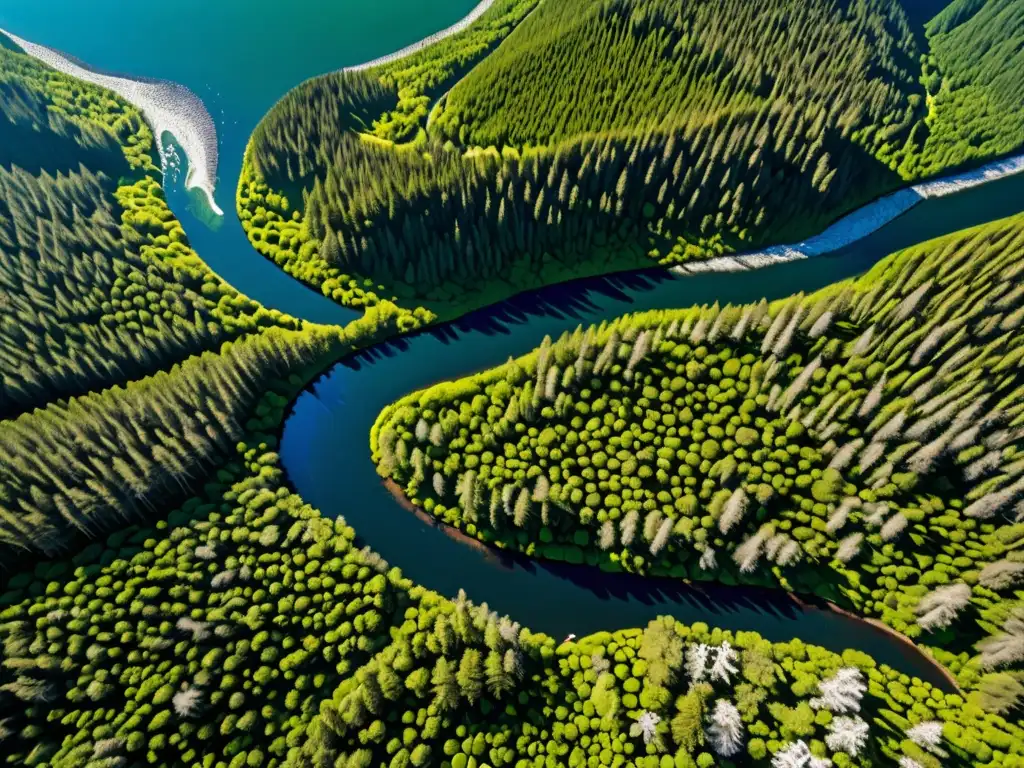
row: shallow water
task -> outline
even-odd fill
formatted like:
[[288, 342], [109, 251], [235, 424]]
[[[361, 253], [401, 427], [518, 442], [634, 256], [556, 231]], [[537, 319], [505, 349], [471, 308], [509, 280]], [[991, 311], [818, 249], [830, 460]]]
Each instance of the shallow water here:
[[234, 197], [246, 143], [261, 117], [290, 89], [305, 79], [396, 51], [460, 20], [476, 5], [475, 0], [372, 0], [290, 0], [176, 0], [166, 3], [127, 3], [123, 0], [5, 0], [0, 3], [0, 26], [19, 36], [72, 55], [92, 67], [130, 75], [172, 80], [199, 94], [217, 124], [221, 165], [215, 200], [227, 214], [213, 230], [203, 203], [194, 203], [184, 191], [184, 171], [167, 185], [168, 199], [196, 250], [209, 265], [239, 290], [267, 306], [317, 322], [346, 323], [357, 315], [283, 274], [278, 267], [257, 254], [248, 243], [234, 213]]
[[[641, 625], [660, 613], [737, 630], [754, 630], [773, 640], [799, 639], [837, 650], [856, 648], [908, 673], [939, 684], [943, 679], [926, 658], [870, 625], [811, 606], [798, 606], [784, 597], [735, 588], [691, 587], [675, 582], [606, 575], [596, 570], [507, 559], [502, 563], [453, 540], [404, 511], [379, 482], [369, 457], [368, 431], [381, 407], [416, 388], [499, 364], [534, 347], [543, 336], [631, 311], [715, 302], [741, 302], [811, 290], [859, 273], [890, 251], [1024, 209], [1024, 176], [1015, 176], [947, 198], [928, 200], [867, 238], [832, 255], [752, 272], [678, 277], [658, 270], [579, 282], [526, 294], [433, 330], [376, 347], [337, 365], [298, 399], [284, 429], [281, 454], [291, 482], [305, 499], [328, 515], [344, 514], [362, 539], [416, 581], [449, 596], [464, 587], [471, 597], [536, 629], [558, 636]], [[292, 279], [251, 249], [234, 215], [233, 197], [246, 141], [260, 118], [286, 90], [309, 77], [386, 54], [456, 22], [475, 5], [474, 0], [433, 0], [427, 13], [413, 0], [340, 1], [294, 0], [286, 17], [274, 13], [281, 5], [270, 0], [185, 0], [168, 7], [139, 6], [123, 13], [123, 0], [24, 0], [0, 6], [0, 27], [78, 57], [94, 67], [179, 82], [199, 94], [218, 123], [221, 162], [217, 201], [228, 213], [215, 229], [205, 225], [206, 214], [193, 215], [181, 174], [167, 185], [169, 200], [199, 254], [230, 283], [263, 304], [317, 322], [347, 322], [355, 315]]]

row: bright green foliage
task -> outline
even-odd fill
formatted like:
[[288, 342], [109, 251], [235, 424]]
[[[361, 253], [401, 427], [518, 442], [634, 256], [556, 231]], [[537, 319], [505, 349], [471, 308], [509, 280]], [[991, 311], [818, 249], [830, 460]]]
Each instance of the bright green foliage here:
[[1024, 239], [1024, 217], [1018, 216], [894, 254], [861, 279], [776, 303], [647, 313], [574, 332], [498, 369], [408, 396], [381, 413], [370, 440], [382, 475], [396, 479], [416, 505], [474, 537], [536, 556], [651, 574], [782, 586], [835, 600], [927, 643], [965, 656], [947, 659], [971, 686], [982, 671], [1022, 670], [1020, 580], [1013, 575], [1022, 534], [1018, 499], [1024, 486], [1024, 388], [1019, 361], [1024, 354], [1024, 292], [1019, 285]]
[[941, 168], [1012, 151], [1024, 142], [1024, 6], [1017, 0], [955, 0], [927, 26], [930, 48], [923, 79], [929, 94], [930, 113], [926, 123], [928, 131], [919, 172], [930, 173]]
[[4, 297], [0, 339], [0, 417], [9, 417], [49, 402], [148, 375], [199, 352], [216, 349], [226, 340], [271, 326], [299, 327], [293, 319], [263, 309], [222, 282], [189, 248], [183, 229], [167, 207], [151, 157], [152, 136], [136, 110], [106, 91], [60, 76], [29, 57], [0, 48], [0, 93], [6, 120], [0, 120], [0, 290]]
[[336, 300], [354, 306], [372, 305], [380, 294], [425, 302], [441, 314], [451, 314], [467, 302], [565, 278], [659, 263], [668, 264], [807, 237], [850, 209], [906, 181], [1011, 151], [1020, 144], [1020, 77], [1014, 47], [1020, 32], [1019, 3], [989, 0], [976, 20], [956, 26], [935, 21], [935, 52], [928, 58], [898, 0], [675, 3], [664, 0], [572, 0], [537, 3], [498, 3], [467, 31], [404, 60], [366, 71], [332, 74], [300, 86], [266, 117], [254, 135], [237, 205], [255, 248]]

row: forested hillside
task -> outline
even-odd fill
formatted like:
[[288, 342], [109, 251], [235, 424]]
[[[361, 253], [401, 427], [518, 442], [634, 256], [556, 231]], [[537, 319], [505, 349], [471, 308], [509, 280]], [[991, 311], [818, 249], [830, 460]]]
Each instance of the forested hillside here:
[[1019, 363], [1022, 355], [1024, 215], [895, 253], [858, 280], [769, 305], [717, 306], [637, 315], [544, 341], [537, 352], [489, 372], [408, 396], [381, 414], [371, 439], [380, 474], [393, 480], [425, 511], [481, 540], [542, 557], [655, 575], [779, 586], [832, 599], [943, 651], [940, 657], [970, 686], [981, 686], [996, 703], [1008, 687], [1021, 702], [1022, 651], [1020, 621], [1024, 613], [1024, 522], [1019, 501], [1024, 482], [1024, 384]]
[[955, 0], [927, 26], [931, 53], [926, 62], [924, 81], [929, 92], [930, 114], [926, 122], [928, 132], [920, 167], [921, 172], [933, 172], [952, 163], [1010, 152], [1024, 144], [1024, 5], [1016, 0]]
[[[450, 600], [413, 584], [358, 541], [343, 519], [326, 520], [289, 487], [277, 450], [289, 404], [313, 377], [341, 355], [421, 325], [432, 316], [378, 300], [360, 280], [330, 287], [373, 307], [344, 329], [313, 326], [267, 311], [224, 285], [189, 248], [162, 198], [147, 128], [123, 102], [0, 50], [5, 96], [0, 128], [21, 138], [0, 144], [0, 272], [5, 305], [0, 333], [4, 381], [0, 452], [0, 756], [9, 765], [104, 768], [133, 765], [454, 768], [557, 766], [818, 768], [898, 764], [903, 768], [1021, 765], [1024, 737], [1010, 710], [1021, 687], [1016, 665], [1022, 623], [1010, 598], [1021, 571], [1013, 553], [981, 572], [957, 631], [976, 610], [996, 633], [983, 650], [996, 672], [980, 679], [967, 651], [949, 661], [970, 692], [947, 693], [853, 651], [840, 656], [797, 641], [785, 643], [667, 620], [559, 644], [460, 596]], [[779, 349], [774, 382], [806, 380], [810, 352], [838, 366], [858, 325], [886, 323], [939, 300], [942, 337], [928, 351], [953, 347], [964, 385], [930, 419], [991, 387], [993, 399], [1016, 386], [1016, 369], [982, 368], [1011, 345], [1020, 290], [1002, 286], [1016, 274], [1006, 261], [1017, 223], [971, 235], [993, 246], [967, 268], [961, 250], [904, 254], [874, 275], [865, 294], [857, 285], [763, 310], [776, 327], [747, 320], [737, 345], [771, 334]], [[481, 28], [448, 41], [445, 68], [425, 56], [416, 68], [395, 67], [391, 76], [412, 90], [372, 127], [379, 135], [410, 136], [418, 130], [423, 92], [441, 87], [504, 36], [531, 6], [499, 0]], [[680, 312], [676, 329], [629, 366], [616, 346], [606, 372], [590, 373], [594, 354], [581, 356], [588, 374], [653, 389], [655, 360], [670, 344], [696, 386], [686, 394], [705, 404], [720, 352], [699, 355], [694, 333], [713, 343], [735, 335], [737, 309], [711, 316], [708, 309]], [[948, 536], [948, 550], [916, 563], [937, 584], [955, 571], [973, 585], [973, 568], [991, 554], [996, 537], [1011, 550], [1018, 530], [993, 536], [1000, 508], [968, 527], [967, 510], [937, 517], [929, 536]], [[267, 252], [309, 247], [309, 223], [256, 181], [245, 194], [266, 195], [281, 217], [257, 212], [246, 223]], [[831, 381], [853, 401], [919, 330], [901, 327], [863, 370], [864, 349]], [[858, 573], [872, 589], [905, 573], [891, 570], [897, 554], [882, 547], [885, 560], [841, 571], [857, 595]], [[1012, 471], [1017, 412], [1010, 404], [983, 438], [1007, 432], [1006, 457], [977, 487]], [[632, 357], [641, 334], [668, 318], [652, 317], [601, 330], [600, 338], [619, 331]], [[876, 408], [888, 414], [896, 392], [920, 384], [893, 373]], [[337, 120], [357, 119], [322, 80], [323, 104], [334, 102]], [[286, 162], [276, 171], [304, 185], [307, 171]], [[832, 415], [850, 435], [862, 422]], [[826, 330], [811, 340], [805, 314]], [[576, 383], [558, 381], [560, 395], [577, 393]], [[849, 513], [851, 527], [864, 528], [859, 509]], [[948, 491], [924, 483], [931, 500]], [[327, 138], [333, 122], [313, 120]], [[940, 590], [936, 616], [949, 613]], [[758, 419], [768, 404], [755, 399]]]
[[5, 305], [0, 322], [0, 419], [58, 400], [145, 376], [202, 351], [216, 349], [227, 339], [271, 326], [298, 327], [295, 321], [264, 310], [226, 285], [191, 251], [183, 230], [166, 205], [152, 154], [152, 134], [135, 109], [113, 95], [55, 72], [25, 56], [0, 47], [0, 192], [0, 287]]
[[[807, 237], [869, 199], [919, 178], [1011, 152], [1023, 143], [1016, 112], [1024, 106], [1017, 41], [1024, 31], [1019, 2], [956, 3], [925, 28], [913, 28], [898, 0], [672, 3], [665, 0], [574, 0], [532, 3], [505, 0], [465, 32], [438, 44], [435, 78], [400, 78], [404, 61], [365, 71], [327, 75], [295, 89], [266, 117], [252, 139], [238, 204], [250, 238], [259, 251], [339, 302], [362, 307], [386, 295], [451, 313], [472, 297], [483, 300], [553, 280], [659, 263], [670, 264]], [[408, 63], [412, 71], [430, 67], [431, 46]], [[464, 77], [448, 60], [465, 44]], [[499, 46], [469, 45], [488, 36]]]

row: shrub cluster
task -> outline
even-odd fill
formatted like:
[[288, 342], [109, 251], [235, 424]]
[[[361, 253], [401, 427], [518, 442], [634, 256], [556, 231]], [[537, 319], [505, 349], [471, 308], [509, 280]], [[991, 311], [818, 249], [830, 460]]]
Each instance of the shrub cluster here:
[[1019, 501], [1024, 490], [1024, 383], [1020, 376], [1024, 293], [1018, 285], [1024, 218], [1017, 216], [894, 254], [861, 279], [776, 303], [647, 313], [576, 331], [498, 369], [412, 394], [382, 412], [370, 438], [378, 469], [425, 511], [485, 542], [543, 557], [679, 578], [774, 584], [837, 601], [950, 653], [946, 658], [972, 686], [987, 671], [987, 683], [1002, 691], [1001, 670], [1021, 671], [1022, 560], [1017, 550], [1024, 534]]

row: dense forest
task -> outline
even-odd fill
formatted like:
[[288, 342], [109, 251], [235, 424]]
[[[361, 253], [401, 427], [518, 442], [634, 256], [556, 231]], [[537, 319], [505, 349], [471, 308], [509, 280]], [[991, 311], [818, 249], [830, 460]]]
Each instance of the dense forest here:
[[[343, 226], [372, 208], [332, 209], [341, 159], [365, 149], [359, 173], [373, 206], [399, 202], [376, 169], [377, 147], [425, 170], [403, 177], [412, 195], [449, 202], [439, 177], [470, 194], [501, 177], [509, 216], [540, 187], [542, 158], [570, 162], [545, 148], [483, 152], [468, 164], [426, 129], [445, 112], [435, 101], [548, 5], [497, 0], [478, 25], [402, 62], [305, 85], [324, 110], [305, 110], [291, 95], [256, 134], [240, 191], [240, 213], [256, 247], [340, 301], [367, 308], [345, 328], [314, 326], [261, 307], [222, 282], [193, 251], [164, 199], [150, 131], [134, 107], [0, 47], [0, 763], [23, 766], [382, 767], [764, 768], [1022, 766], [1024, 737], [1014, 709], [1022, 699], [1021, 527], [1017, 505], [1020, 412], [1017, 325], [1024, 312], [1015, 259], [1024, 241], [1020, 217], [896, 255], [861, 280], [768, 306], [698, 308], [630, 318], [568, 336], [503, 369], [504, 386], [483, 376], [387, 411], [373, 435], [380, 464], [431, 512], [493, 543], [614, 568], [700, 578], [718, 551], [719, 578], [814, 591], [805, 569], [816, 563], [827, 595], [925, 642], [957, 678], [949, 693], [853, 651], [845, 654], [672, 620], [558, 643], [459, 595], [443, 597], [414, 584], [363, 544], [343, 519], [325, 519], [290, 488], [277, 450], [290, 402], [338, 357], [429, 323], [436, 315], [383, 300], [408, 297], [384, 275], [339, 266], [369, 247]], [[917, 51], [906, 24], [867, 12], [889, 6], [852, 1], [843, 34], [879, 36], [881, 57], [861, 71], [881, 71]], [[623, 170], [621, 148], [664, 155], [634, 136], [583, 139], [575, 159]], [[967, 1], [936, 23], [934, 34], [959, 34], [983, 3]], [[581, 215], [579, 260], [612, 241]], [[540, 236], [524, 222], [509, 229], [521, 253]], [[468, 438], [505, 441], [486, 464]], [[984, 69], [994, 93], [1012, 94], [1007, 74]], [[604, 213], [620, 226], [635, 185]], [[411, 276], [428, 284], [445, 271], [416, 265]], [[612, 548], [594, 547], [615, 510]], [[496, 509], [482, 491], [485, 481], [501, 485]], [[666, 495], [645, 492], [671, 469]], [[743, 546], [757, 568], [733, 559]], [[288, 148], [272, 159], [260, 143]], [[878, 149], [868, 133], [849, 140]], [[650, 551], [671, 519], [662, 550]]]
[[276, 452], [276, 433], [290, 399], [316, 366], [271, 384], [246, 423], [245, 434], [198, 495], [152, 524], [133, 523], [66, 558], [40, 562], [10, 579], [0, 599], [0, 743], [8, 762], [16, 765], [95, 766], [149, 764], [219, 766], [538, 766], [732, 766], [865, 766], [899, 762], [902, 768], [936, 768], [950, 758], [974, 766], [1012, 766], [1019, 758], [1020, 726], [981, 707], [975, 694], [946, 693], [853, 651], [838, 655], [798, 641], [771, 644], [752, 632], [733, 635], [701, 624], [686, 627], [666, 618], [648, 626], [558, 644], [459, 596], [450, 601], [414, 585], [369, 550], [356, 547], [355, 532], [341, 520], [327, 521], [287, 488]]
[[931, 109], [926, 123], [928, 132], [919, 166], [920, 172], [931, 173], [968, 159], [989, 157], [1014, 151], [1024, 143], [1024, 47], [1020, 44], [1024, 25], [1024, 6], [1016, 0], [955, 0], [928, 24], [930, 52], [925, 62], [923, 81], [927, 87]]
[[190, 249], [183, 230], [166, 205], [154, 162], [152, 134], [135, 109], [110, 93], [52, 71], [28, 57], [0, 47], [0, 186], [0, 286], [4, 307], [0, 323], [0, 418], [7, 418], [63, 397], [75, 396], [148, 375], [205, 350], [216, 350], [227, 339], [272, 326], [298, 328], [297, 322], [265, 310], [225, 285]]
[[342, 303], [365, 307], [382, 297], [424, 303], [442, 315], [463, 309], [469, 295], [479, 301], [557, 279], [661, 263], [670, 264], [780, 242], [794, 242], [819, 231], [841, 214], [905, 182], [1011, 152], [1023, 143], [1017, 113], [1024, 102], [1024, 68], [1017, 65], [1024, 21], [1016, 1], [957, 2], [924, 27], [913, 27], [898, 0], [671, 3], [664, 0], [613, 0], [552, 3], [505, 0], [463, 33], [426, 49], [407, 62], [409, 71], [440, 71], [431, 78], [402, 77], [407, 61], [320, 77], [292, 91], [262, 122], [251, 141], [237, 205], [254, 246], [289, 272]]
[[999, 712], [1024, 703], [1024, 572], [1021, 491], [1024, 486], [1024, 381], [1021, 377], [1024, 216], [1017, 216], [893, 254], [860, 279], [778, 302], [649, 313], [577, 330], [497, 369], [410, 395], [382, 412], [370, 438], [379, 469], [427, 512], [481, 540], [542, 557], [655, 575], [777, 586], [828, 598], [940, 650], [938, 656]]

